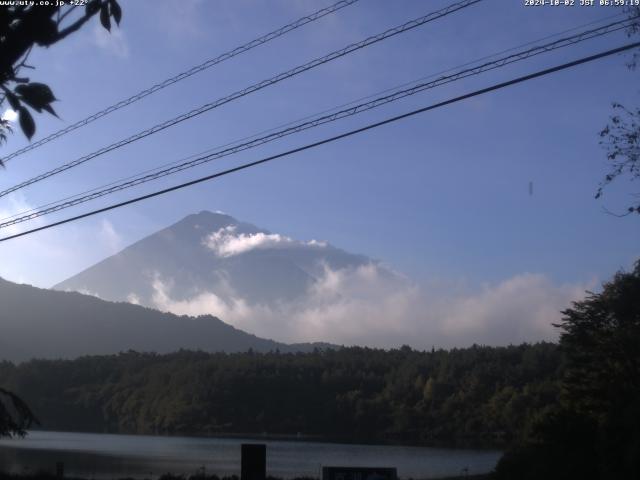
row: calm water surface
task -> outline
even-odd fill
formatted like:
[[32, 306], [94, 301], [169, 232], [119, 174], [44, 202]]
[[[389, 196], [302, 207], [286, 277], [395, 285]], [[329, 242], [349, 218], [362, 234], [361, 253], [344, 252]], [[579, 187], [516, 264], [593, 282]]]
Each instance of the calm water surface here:
[[236, 439], [141, 436], [32, 431], [25, 439], [0, 440], [0, 469], [17, 473], [46, 470], [53, 472], [57, 461], [65, 462], [65, 475], [101, 479], [126, 477], [143, 478], [156, 478], [163, 473], [192, 474], [203, 470], [220, 475], [240, 474], [240, 443], [267, 443], [267, 474], [287, 478], [298, 476], [320, 477], [321, 466], [361, 466], [396, 467], [401, 478], [433, 478], [460, 474], [463, 468], [468, 468], [469, 473], [486, 473], [493, 469], [502, 452], [496, 451], [444, 449], [437, 448], [335, 444], [312, 442], [278, 441], [273, 440], [263, 441]]

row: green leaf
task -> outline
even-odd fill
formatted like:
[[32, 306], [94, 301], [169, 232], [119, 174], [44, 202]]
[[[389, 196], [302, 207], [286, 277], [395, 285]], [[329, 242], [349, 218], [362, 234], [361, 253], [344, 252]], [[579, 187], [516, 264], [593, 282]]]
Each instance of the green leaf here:
[[24, 85], [20, 85], [15, 88], [15, 92], [21, 95], [21, 99], [30, 106], [40, 113], [42, 109], [49, 111], [51, 110], [50, 103], [56, 100], [55, 96], [51, 90], [47, 85], [40, 83], [31, 83]]
[[17, 111], [20, 107], [20, 102], [17, 96], [11, 92], [7, 91], [6, 92], [6, 97], [11, 107], [14, 111]]
[[96, 13], [100, 8], [101, 3], [100, 0], [90, 0], [86, 5], [85, 9], [86, 15], [92, 15]]
[[29, 140], [31, 139], [35, 132], [35, 123], [30, 113], [26, 108], [21, 106], [18, 110], [19, 116], [19, 122], [22, 130]]
[[101, 7], [100, 14], [100, 20], [103, 27], [109, 31], [111, 27], [108, 4], [104, 3]]
[[122, 16], [122, 12], [121, 8], [118, 3], [117, 0], [109, 0], [111, 14], [116, 22], [118, 26], [119, 26]]
[[33, 38], [35, 42], [39, 45], [43, 46], [47, 46], [51, 45], [57, 41], [58, 35], [58, 28], [56, 23], [53, 19], [45, 18], [41, 19], [33, 31]]
[[53, 108], [50, 105], [46, 105], [42, 107], [42, 108], [52, 115], [58, 118], [60, 118], [59, 117]]

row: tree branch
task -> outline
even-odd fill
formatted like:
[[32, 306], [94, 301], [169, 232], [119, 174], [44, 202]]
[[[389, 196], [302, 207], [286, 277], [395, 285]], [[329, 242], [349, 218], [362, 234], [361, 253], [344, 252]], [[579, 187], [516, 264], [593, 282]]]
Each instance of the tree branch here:
[[[99, 8], [91, 13], [85, 10], [85, 15], [80, 18], [70, 25], [64, 29], [58, 32], [58, 34], [55, 38], [54, 42], [61, 40], [80, 29], [84, 24], [99, 12]], [[100, 5], [102, 5], [106, 2], [100, 2]]]

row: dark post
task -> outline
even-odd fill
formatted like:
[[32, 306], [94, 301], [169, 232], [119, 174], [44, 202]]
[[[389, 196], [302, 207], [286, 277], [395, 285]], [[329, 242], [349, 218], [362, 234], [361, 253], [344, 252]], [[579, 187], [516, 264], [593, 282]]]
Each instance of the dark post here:
[[265, 480], [266, 476], [266, 444], [241, 444], [241, 480]]
[[62, 462], [56, 462], [56, 477], [60, 479], [62, 479], [64, 476], [64, 463]]

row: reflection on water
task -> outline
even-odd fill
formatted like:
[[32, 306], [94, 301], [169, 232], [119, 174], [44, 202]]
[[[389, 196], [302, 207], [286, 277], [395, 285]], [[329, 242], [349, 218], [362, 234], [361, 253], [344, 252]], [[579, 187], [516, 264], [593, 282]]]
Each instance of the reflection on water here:
[[[56, 462], [64, 462], [66, 475], [100, 479], [126, 477], [155, 478], [164, 473], [194, 474], [204, 468], [206, 472], [221, 475], [239, 474], [240, 456], [240, 444], [256, 440], [139, 436], [52, 432], [31, 432], [25, 439], [0, 440], [0, 469], [14, 473], [45, 471], [53, 472]], [[396, 467], [401, 478], [433, 478], [460, 474], [465, 467], [471, 473], [484, 473], [493, 469], [500, 455], [497, 451], [460, 450], [416, 447], [353, 445], [269, 440], [261, 443], [267, 443], [267, 474], [285, 478], [300, 476], [320, 477], [320, 467], [330, 465]]]

